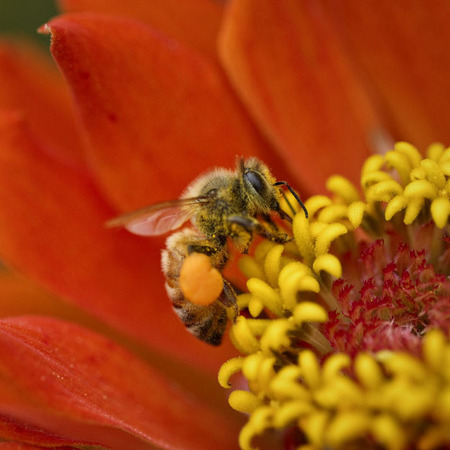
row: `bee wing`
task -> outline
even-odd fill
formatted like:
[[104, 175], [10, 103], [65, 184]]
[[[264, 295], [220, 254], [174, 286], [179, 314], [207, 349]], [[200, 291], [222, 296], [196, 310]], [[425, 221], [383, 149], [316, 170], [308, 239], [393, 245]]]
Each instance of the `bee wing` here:
[[150, 236], [161, 235], [178, 228], [191, 218], [196, 212], [199, 205], [208, 201], [208, 197], [198, 197], [194, 198], [185, 198], [155, 204], [123, 215], [111, 220], [106, 223], [106, 227], [124, 227], [129, 231], [137, 235]]

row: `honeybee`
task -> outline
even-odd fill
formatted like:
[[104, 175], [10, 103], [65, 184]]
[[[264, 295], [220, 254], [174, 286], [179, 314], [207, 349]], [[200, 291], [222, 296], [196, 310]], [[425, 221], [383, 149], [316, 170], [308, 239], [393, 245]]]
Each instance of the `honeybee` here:
[[[294, 196], [307, 215], [306, 209], [294, 190], [285, 181], [276, 181], [265, 164], [253, 157], [245, 160], [239, 157], [235, 170], [217, 168], [200, 176], [191, 183], [179, 199], [155, 204], [121, 216], [108, 222], [107, 226], [111, 227], [122, 226], [134, 234], [146, 236], [159, 235], [178, 229], [189, 220], [192, 226], [183, 228], [169, 236], [166, 241], [166, 247], [162, 252], [162, 270], [166, 278], [165, 288], [175, 311], [188, 330], [199, 339], [209, 344], [216, 346], [220, 344], [227, 324], [227, 308], [234, 307], [237, 312], [236, 295], [230, 282], [225, 279], [222, 292], [214, 302], [208, 305], [197, 305], [186, 299], [179, 285], [179, 277], [182, 265], [187, 256], [193, 252], [203, 253], [210, 258], [211, 265], [221, 272], [229, 257], [229, 240], [242, 254], [247, 252], [255, 234], [262, 236], [272, 241], [282, 243], [291, 239], [279, 230], [271, 218], [271, 213], [276, 213], [283, 220], [292, 221], [291, 217], [280, 208], [280, 200], [285, 193], [280, 186], [286, 186]], [[288, 203], [294, 213], [294, 208]]]

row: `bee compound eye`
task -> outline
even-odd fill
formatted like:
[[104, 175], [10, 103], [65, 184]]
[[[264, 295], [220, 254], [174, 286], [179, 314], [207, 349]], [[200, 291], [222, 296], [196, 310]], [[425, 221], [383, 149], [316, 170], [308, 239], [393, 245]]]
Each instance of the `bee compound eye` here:
[[248, 171], [244, 173], [244, 178], [250, 183], [257, 193], [261, 195], [264, 193], [265, 189], [265, 184], [264, 180], [261, 175], [253, 171]]

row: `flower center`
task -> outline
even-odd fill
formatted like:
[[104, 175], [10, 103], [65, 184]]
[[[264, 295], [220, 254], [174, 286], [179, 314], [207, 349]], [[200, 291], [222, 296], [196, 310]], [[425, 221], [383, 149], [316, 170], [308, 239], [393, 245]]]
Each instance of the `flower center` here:
[[427, 262], [425, 250], [412, 250], [406, 243], [401, 243], [394, 254], [386, 246], [384, 240], [380, 239], [364, 246], [360, 253], [358, 271], [360, 276], [351, 284], [342, 278], [333, 283], [332, 291], [338, 301], [339, 310], [329, 312], [329, 319], [323, 326], [325, 335], [330, 342], [334, 350], [345, 352], [353, 356], [359, 351], [405, 350], [418, 356], [420, 354], [421, 338], [427, 330], [435, 328], [450, 330], [450, 282], [445, 275], [436, 273], [435, 268]]
[[326, 185], [333, 196], [315, 196], [304, 202], [310, 215], [296, 214], [293, 223], [294, 241], [281, 245], [265, 241], [258, 246], [253, 255], [241, 257], [240, 266], [247, 278], [248, 293], [238, 296], [240, 314], [230, 331], [232, 342], [243, 355], [225, 363], [219, 373], [219, 384], [229, 388], [229, 378], [239, 371], [248, 382], [248, 390], [233, 391], [229, 400], [234, 409], [251, 415], [241, 433], [240, 444], [243, 449], [251, 449], [253, 438], [268, 429], [293, 430], [289, 435], [296, 445], [311, 445], [315, 448], [378, 448], [401, 449], [417, 443], [426, 448], [449, 444], [450, 412], [450, 283], [449, 279], [450, 149], [437, 144], [431, 146], [425, 159], [411, 144], [399, 143], [385, 155], [374, 155], [366, 161], [361, 174], [362, 194], [342, 176], [331, 177]]

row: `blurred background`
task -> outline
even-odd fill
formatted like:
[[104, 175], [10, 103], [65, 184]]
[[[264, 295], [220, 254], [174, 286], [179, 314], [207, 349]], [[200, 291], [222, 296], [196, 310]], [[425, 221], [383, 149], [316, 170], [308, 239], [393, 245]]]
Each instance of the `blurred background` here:
[[49, 43], [49, 37], [40, 35], [36, 31], [38, 27], [44, 23], [51, 17], [57, 14], [57, 9], [55, 5], [55, 0], [0, 0], [0, 32], [2, 35], [7, 34], [21, 35], [34, 41], [43, 47], [48, 47]]

